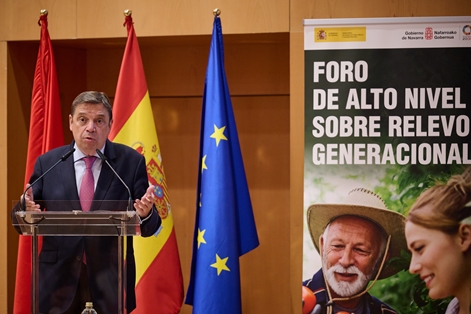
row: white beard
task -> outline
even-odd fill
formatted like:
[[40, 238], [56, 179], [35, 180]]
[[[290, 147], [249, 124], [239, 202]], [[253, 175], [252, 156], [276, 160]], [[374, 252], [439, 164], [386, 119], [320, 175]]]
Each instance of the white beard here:
[[[323, 263], [323, 267], [325, 274], [326, 280], [328, 284], [335, 293], [342, 297], [349, 297], [357, 294], [364, 290], [371, 278], [363, 273], [355, 266], [350, 266], [346, 268], [340, 265], [335, 265], [326, 270], [326, 262], [324, 258]], [[340, 273], [357, 274], [357, 279], [352, 283], [341, 281], [337, 281], [335, 277], [335, 272]]]

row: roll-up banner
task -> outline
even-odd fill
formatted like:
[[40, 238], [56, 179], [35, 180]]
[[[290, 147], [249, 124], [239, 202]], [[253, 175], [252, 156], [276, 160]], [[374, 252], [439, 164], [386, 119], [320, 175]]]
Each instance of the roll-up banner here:
[[452, 174], [462, 172], [465, 167], [471, 165], [470, 132], [471, 98], [471, 17], [451, 17], [332, 19], [304, 19], [305, 81], [304, 203], [303, 281], [311, 278], [321, 267], [321, 259], [311, 237], [307, 222], [307, 213], [309, 205], [322, 203], [333, 204], [343, 203], [351, 190], [359, 188], [367, 189], [379, 195], [390, 209], [405, 214], [419, 194], [438, 179], [445, 179]]

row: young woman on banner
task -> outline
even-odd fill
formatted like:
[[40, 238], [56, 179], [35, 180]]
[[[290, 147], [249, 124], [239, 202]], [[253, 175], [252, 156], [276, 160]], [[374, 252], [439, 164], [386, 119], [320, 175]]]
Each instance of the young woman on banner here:
[[463, 174], [452, 176], [446, 184], [439, 183], [422, 193], [413, 205], [408, 215], [405, 229], [405, 233], [409, 249], [413, 253], [409, 269], [412, 274], [418, 274], [425, 283], [431, 299], [440, 299], [453, 296], [453, 300], [449, 303], [446, 314], [471, 314], [471, 277], [470, 273], [471, 267], [471, 167], [467, 167]]

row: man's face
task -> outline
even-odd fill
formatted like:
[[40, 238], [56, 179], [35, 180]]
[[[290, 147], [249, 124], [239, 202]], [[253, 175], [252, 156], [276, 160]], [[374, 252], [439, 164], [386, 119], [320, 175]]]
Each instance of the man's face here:
[[110, 132], [112, 121], [110, 121], [108, 112], [103, 104], [91, 104], [85, 103], [77, 105], [73, 116], [69, 114], [69, 127], [73, 134], [74, 139], [79, 149], [86, 155], [93, 155], [96, 153], [96, 149], [102, 149]]
[[322, 236], [320, 240], [321, 252], [323, 252], [323, 269], [326, 276], [327, 282], [337, 296], [344, 297], [352, 296], [364, 290], [372, 276], [374, 268], [379, 257], [382, 237], [376, 225], [369, 221], [356, 216], [344, 216], [336, 219], [329, 225], [327, 233]]

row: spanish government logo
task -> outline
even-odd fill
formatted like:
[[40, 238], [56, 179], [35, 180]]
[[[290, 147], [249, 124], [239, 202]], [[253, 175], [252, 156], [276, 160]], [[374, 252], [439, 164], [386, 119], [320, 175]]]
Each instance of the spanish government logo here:
[[319, 30], [316, 34], [317, 39], [320, 40], [325, 40], [327, 39], [327, 35], [325, 31], [326, 30], [321, 30], [323, 29]]

